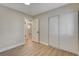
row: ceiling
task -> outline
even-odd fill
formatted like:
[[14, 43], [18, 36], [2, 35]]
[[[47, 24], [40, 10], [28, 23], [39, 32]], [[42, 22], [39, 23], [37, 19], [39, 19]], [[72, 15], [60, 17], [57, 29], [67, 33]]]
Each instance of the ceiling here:
[[62, 6], [67, 5], [67, 3], [31, 3], [30, 5], [26, 5], [23, 3], [2, 3], [4, 4], [0, 4], [9, 8], [11, 8], [21, 12], [25, 13], [29, 15], [33, 15], [31, 16], [35, 15], [48, 11]]

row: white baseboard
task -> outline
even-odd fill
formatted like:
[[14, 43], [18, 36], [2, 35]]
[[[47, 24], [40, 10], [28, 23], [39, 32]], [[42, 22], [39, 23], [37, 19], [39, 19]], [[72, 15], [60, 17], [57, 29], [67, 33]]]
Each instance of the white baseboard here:
[[19, 43], [21, 44], [13, 45], [13, 46], [1, 49], [0, 52], [2, 52], [15, 48], [19, 46], [24, 45], [24, 43]]
[[41, 41], [39, 42], [42, 44], [47, 45], [49, 44]]
[[[41, 41], [39, 42], [42, 44], [47, 45], [49, 44]], [[38, 42], [38, 40], [31, 39], [33, 40], [31, 41]]]

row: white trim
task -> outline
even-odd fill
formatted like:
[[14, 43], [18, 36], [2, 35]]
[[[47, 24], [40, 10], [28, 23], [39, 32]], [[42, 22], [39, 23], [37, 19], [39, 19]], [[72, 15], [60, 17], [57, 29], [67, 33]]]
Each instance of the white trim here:
[[[47, 45], [49, 44], [41, 41], [40, 42], [41, 44]], [[31, 41], [38, 42], [39, 42], [38, 40], [33, 40]]]
[[41, 44], [48, 45], [48, 43], [40, 41]]
[[19, 46], [24, 45], [24, 43], [19, 43], [21, 44], [13, 45], [13, 46], [1, 49], [0, 52], [2, 52], [15, 48]]

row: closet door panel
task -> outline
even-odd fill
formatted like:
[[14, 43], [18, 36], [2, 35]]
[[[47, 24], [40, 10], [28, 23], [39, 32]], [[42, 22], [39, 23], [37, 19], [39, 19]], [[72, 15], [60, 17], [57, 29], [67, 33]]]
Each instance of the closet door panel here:
[[58, 48], [58, 16], [54, 16], [54, 17], [49, 18], [49, 44], [50, 46]]
[[[60, 15], [60, 28], [59, 26], [60, 30], [60, 41], [59, 39], [60, 43], [59, 41], [60, 45], [60, 48], [71, 52], [75, 52], [78, 51], [77, 44], [77, 38], [75, 36], [75, 28], [76, 30], [75, 25], [75, 20], [77, 19], [74, 19], [74, 13], [73, 12], [71, 13], [67, 13]], [[77, 26], [77, 25], [76, 24], [76, 26]]]

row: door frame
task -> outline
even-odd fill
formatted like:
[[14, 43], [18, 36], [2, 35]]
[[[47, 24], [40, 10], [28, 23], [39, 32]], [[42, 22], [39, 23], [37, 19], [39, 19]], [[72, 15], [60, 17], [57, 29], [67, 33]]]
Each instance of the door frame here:
[[38, 37], [38, 41], [40, 44], [40, 19], [38, 17], [38, 32], [39, 30]]

